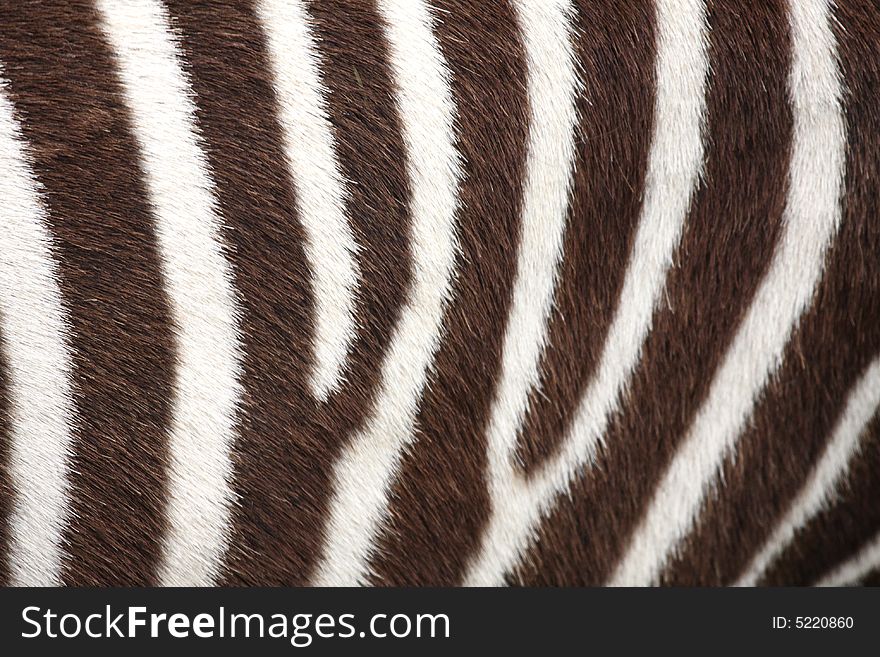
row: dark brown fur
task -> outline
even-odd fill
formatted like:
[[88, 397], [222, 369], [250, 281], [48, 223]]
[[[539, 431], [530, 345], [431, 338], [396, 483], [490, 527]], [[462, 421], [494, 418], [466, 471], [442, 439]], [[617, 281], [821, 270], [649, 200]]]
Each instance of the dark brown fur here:
[[[720, 583], [736, 575], [743, 565], [747, 549], [760, 541], [805, 477], [841, 413], [848, 393], [870, 362], [880, 354], [880, 226], [880, 192], [875, 182], [880, 174], [880, 121], [876, 109], [880, 100], [880, 75], [874, 62], [880, 61], [880, 18], [869, 1], [851, 0], [838, 3], [835, 31], [847, 90], [844, 96], [848, 136], [847, 170], [843, 221], [837, 242], [828, 255], [826, 272], [813, 306], [790, 344], [784, 367], [768, 392], [743, 445], [740, 457], [726, 467], [726, 487], [705, 516], [713, 523], [694, 539], [703, 555], [716, 554], [714, 569]], [[874, 439], [856, 462], [841, 502], [810, 524], [809, 529], [767, 574], [767, 583], [810, 583], [880, 529], [878, 469], [876, 443], [878, 421], [873, 422]], [[681, 565], [691, 570], [708, 560], [706, 556], [696, 563], [691, 559]], [[727, 538], [731, 526], [739, 527], [735, 539]]]
[[307, 504], [293, 484], [298, 471], [298, 448], [311, 438], [307, 376], [311, 365], [312, 290], [304, 248], [304, 232], [297, 217], [295, 194], [286, 168], [265, 41], [250, 3], [201, 3], [169, 1], [169, 12], [182, 37], [180, 42], [190, 69], [200, 129], [205, 138], [209, 163], [213, 169], [219, 208], [228, 225], [225, 235], [242, 311], [244, 398], [240, 409], [239, 436], [233, 455], [240, 505], [234, 514], [234, 538], [227, 557], [228, 582], [232, 583], [257, 570], [263, 584], [292, 583], [305, 564], [299, 554], [287, 546], [315, 537], [314, 527], [304, 522], [296, 509]]
[[856, 555], [862, 546], [872, 541], [880, 530], [880, 471], [880, 412], [867, 429], [867, 436], [862, 438], [862, 448], [833, 503], [810, 520], [797, 534], [795, 539], [768, 568], [759, 584], [773, 586], [807, 586], [814, 583], [841, 563]]
[[652, 2], [613, 1], [604, 3], [580, 2], [576, 53], [584, 90], [578, 101], [579, 124], [576, 169], [564, 249], [566, 256], [560, 269], [554, 312], [549, 325], [547, 347], [542, 359], [540, 392], [533, 389], [516, 453], [527, 473], [543, 463], [565, 438], [579, 402], [597, 366], [619, 296], [639, 217], [653, 121], [655, 20]]
[[[408, 196], [397, 115], [390, 101], [391, 85], [373, 2], [348, 3], [344, 15], [335, 1], [317, 0], [310, 5], [317, 40], [322, 44], [329, 110], [345, 178], [371, 184], [350, 186], [349, 210], [361, 251], [364, 294], [358, 299], [357, 318], [362, 331], [352, 347], [347, 378], [350, 382], [324, 405], [315, 402], [305, 384], [311, 367], [312, 305], [308, 264], [302, 248], [303, 232], [296, 216], [295, 185], [285, 172], [281, 135], [265, 43], [252, 3], [212, 3], [170, 2], [192, 70], [201, 127], [207, 139], [223, 215], [232, 223], [228, 232], [237, 286], [244, 305], [247, 401], [242, 410], [241, 437], [235, 450], [237, 482], [242, 498], [227, 564], [227, 584], [303, 584], [319, 552], [331, 485], [332, 463], [348, 435], [363, 419], [377, 382], [377, 369], [408, 282], [407, 204]], [[345, 16], [336, 26], [327, 20], [328, 15]]]
[[452, 585], [459, 580], [489, 514], [489, 502], [485, 479], [486, 457], [485, 428], [500, 367], [501, 348], [515, 270], [521, 199], [517, 194], [498, 194], [498, 190], [521, 190], [527, 137], [527, 105], [524, 55], [518, 27], [507, 1], [474, 10], [467, 0], [438, 0], [434, 5], [438, 41], [452, 74], [453, 94], [458, 108], [457, 143], [465, 164], [458, 232], [461, 253], [453, 290], [453, 303], [446, 309], [445, 332], [416, 422], [417, 448], [407, 452], [391, 499], [389, 527], [379, 542], [373, 566], [376, 584]]
[[[377, 0], [305, 0], [351, 225], [360, 277], [355, 303], [356, 331], [340, 388], [321, 402], [308, 385], [314, 362], [316, 302], [267, 43], [254, 0], [163, 0], [195, 107], [197, 140], [205, 153], [237, 302], [243, 388], [232, 451], [234, 505], [219, 583], [226, 585], [301, 585], [311, 582], [323, 553], [339, 455], [374, 412], [385, 358], [413, 283], [411, 188], [404, 134], [384, 21]], [[143, 164], [115, 60], [90, 0], [0, 0], [0, 70], [46, 210], [73, 354], [72, 388], [75, 416], [70, 472], [70, 520], [63, 536], [63, 583], [75, 585], [155, 585], [165, 531], [168, 448], [177, 362], [175, 335]], [[506, 580], [525, 585], [603, 584], [618, 564], [703, 401], [779, 246], [792, 148], [791, 41], [787, 12], [797, 0], [707, 0], [710, 62], [704, 134], [705, 166], [640, 360], [598, 449], [538, 528], [533, 544]], [[365, 578], [375, 585], [454, 585], [465, 577], [493, 511], [487, 483], [487, 426], [495, 400], [518, 257], [529, 138], [528, 63], [521, 25], [513, 1], [428, 0], [428, 9], [455, 103], [454, 139], [463, 170], [454, 225], [458, 249], [440, 336], [416, 413], [414, 440], [403, 453]], [[661, 574], [661, 584], [719, 585], [733, 582], [770, 535], [811, 472], [859, 379], [880, 354], [880, 14], [874, 0], [838, 0], [832, 5], [848, 140], [841, 226], [827, 253], [822, 280], [696, 522]], [[573, 1], [578, 78], [576, 153], [561, 265], [539, 370], [540, 388], [532, 391], [514, 455], [526, 480], [556, 455], [595, 373], [617, 308], [642, 208], [656, 97], [657, 25], [654, 0]], [[761, 584], [811, 584], [857, 553], [880, 532], [880, 411], [837, 496], [797, 534], [764, 575]], [[9, 464], [15, 400], [0, 320], [0, 583], [11, 581], [9, 522], [15, 499]], [[880, 584], [877, 570], [862, 583]]]
[[40, 183], [44, 186], [50, 226], [60, 268], [61, 289], [69, 308], [73, 336], [73, 381], [77, 418], [71, 474], [72, 516], [65, 540], [70, 557], [63, 576], [66, 583], [81, 585], [119, 584], [144, 585], [153, 582], [164, 524], [166, 433], [169, 419], [174, 350], [168, 302], [163, 291], [154, 228], [135, 143], [120, 86], [112, 74], [113, 61], [89, 2], [0, 2], [0, 59]]
[[542, 525], [542, 540], [525, 560], [517, 577], [528, 584], [602, 584], [609, 576], [651, 498], [652, 493], [707, 392], [715, 371], [770, 261], [780, 229], [785, 192], [791, 133], [791, 112], [787, 102], [788, 32], [784, 2], [767, 2], [758, 7], [748, 0], [708, 2], [710, 78], [708, 84], [705, 171], [686, 222], [682, 241], [669, 272], [662, 304], [656, 311], [649, 336], [620, 412], [613, 418], [596, 461]]

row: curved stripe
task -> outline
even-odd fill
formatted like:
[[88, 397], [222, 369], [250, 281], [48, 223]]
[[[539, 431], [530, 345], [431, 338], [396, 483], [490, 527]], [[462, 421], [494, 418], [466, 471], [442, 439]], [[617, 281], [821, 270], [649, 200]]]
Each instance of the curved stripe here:
[[195, 124], [195, 111], [188, 82], [163, 7], [153, 0], [140, 0], [124, 3], [98, 0], [106, 35], [116, 54], [127, 103], [133, 116], [135, 136], [140, 144], [149, 195], [153, 205], [162, 262], [176, 331], [177, 363], [170, 441], [168, 528], [158, 577], [164, 585], [206, 585], [215, 581], [226, 546], [230, 508], [234, 501], [230, 488], [232, 473], [229, 453], [235, 434], [236, 408], [240, 394], [240, 352], [236, 327], [237, 306], [219, 236], [221, 220], [217, 213], [212, 184]]
[[[875, 183], [880, 162], [880, 117], [875, 110], [880, 92], [880, 72], [874, 64], [880, 55], [880, 43], [872, 37], [880, 25], [876, 4], [870, 0], [848, 0], [836, 3], [834, 26], [846, 89], [845, 99], [848, 143], [844, 223], [820, 291], [808, 327], [811, 340], [793, 341], [791, 351], [806, 371], [801, 375], [814, 394], [799, 394], [787, 384], [786, 394], [794, 394], [798, 404], [783, 414], [799, 418], [789, 440], [798, 445], [807, 437], [814, 424], [801, 418], [815, 415], [816, 398], [822, 406], [837, 398], [839, 382], [846, 382], [846, 393], [880, 350], [880, 265], [880, 223], [876, 219], [880, 188]], [[868, 429], [870, 437], [862, 440], [859, 457], [851, 462], [845, 486], [841, 486], [832, 504], [814, 516], [762, 575], [760, 585], [808, 585], [851, 556], [861, 546], [872, 540], [880, 525], [880, 432], [880, 413], [876, 414]], [[756, 456], [765, 467], [764, 448]], [[794, 461], [787, 455], [786, 465]]]
[[517, 443], [516, 461], [527, 475], [551, 457], [565, 438], [585, 390], [597, 368], [619, 299], [638, 225], [650, 149], [655, 89], [656, 24], [653, 0], [641, 0], [625, 3], [596, 3], [589, 0], [577, 0], [575, 49], [580, 83], [575, 171], [568, 220], [553, 308], [547, 328], [546, 346], [539, 367], [541, 382], [531, 389]]
[[497, 436], [490, 444], [490, 486], [493, 502], [493, 515], [483, 541], [482, 550], [473, 561], [464, 582], [471, 585], [499, 585], [527, 547], [536, 527], [593, 453], [636, 363], [662, 290], [666, 272], [679, 239], [702, 164], [703, 153], [702, 134], [707, 69], [705, 8], [699, 0], [680, 2], [662, 0], [657, 3], [657, 94], [654, 113], [654, 128], [645, 185], [645, 200], [618, 307], [609, 333], [597, 374], [585, 393], [566, 438], [557, 455], [526, 480], [513, 469], [510, 459], [514, 436]]
[[880, 359], [877, 359], [869, 368], [850, 395], [845, 411], [820, 459], [797, 498], [793, 501], [787, 514], [779, 523], [764, 547], [754, 558], [737, 582], [737, 586], [754, 586], [771, 562], [792, 542], [798, 529], [802, 527], [834, 498], [866, 434], [866, 428], [880, 405]]
[[[371, 582], [384, 585], [452, 585], [459, 581], [490, 512], [485, 477], [486, 458], [485, 431], [501, 361], [502, 342], [515, 274], [528, 129], [525, 56], [516, 17], [509, 2], [482, 3], [474, 12], [472, 0], [432, 0], [432, 6], [445, 19], [435, 24], [438, 41], [452, 75], [452, 88], [458, 113], [458, 143], [464, 162], [464, 177], [460, 187], [459, 238], [461, 257], [444, 323], [444, 332], [416, 419], [419, 444], [404, 454], [390, 497], [388, 514], [370, 566]], [[462, 363], [475, 363], [477, 367], [463, 367]]]
[[318, 52], [303, 0], [263, 0], [256, 6], [268, 39], [267, 43], [274, 74], [280, 121], [283, 130], [285, 151], [291, 167], [299, 216], [305, 230], [305, 249], [311, 269], [315, 301], [314, 334], [314, 360], [311, 382], [313, 393], [322, 400], [339, 387], [355, 332], [354, 310], [359, 274], [356, 262], [357, 247], [345, 214], [346, 190], [336, 155], [336, 148], [328, 116], [326, 94], [319, 71]]
[[[782, 228], [786, 186], [790, 155], [792, 124], [786, 85], [790, 68], [787, 0], [769, 0], [756, 9], [750, 0], [706, 2], [708, 74], [706, 91], [703, 168], [662, 293], [662, 302], [654, 308], [650, 329], [617, 410], [612, 414], [593, 462], [541, 523], [537, 540], [511, 576], [511, 580], [532, 585], [550, 585], [569, 581], [594, 586], [607, 580], [694, 416], [708, 393], [715, 372], [771, 262]], [[572, 550], [566, 546], [581, 544], [586, 549]]]
[[[877, 76], [872, 65], [879, 46], [870, 37], [868, 15], [876, 12], [869, 0], [836, 4], [834, 26], [846, 89], [844, 99], [847, 125], [846, 188], [840, 229], [827, 255], [825, 269], [811, 305], [786, 346], [781, 366], [762, 392], [736, 446], [726, 457], [718, 478], [725, 483], [708, 495], [693, 528], [662, 570], [661, 583], [675, 585], [728, 585], [736, 580], [762, 548], [817, 464], [846, 407], [847, 398], [880, 350], [880, 261], [875, 254], [880, 252], [880, 227], [871, 212], [880, 191], [872, 182], [880, 155], [876, 114]], [[858, 504], [849, 511], [819, 514], [830, 522], [824, 529], [798, 531], [797, 541], [764, 574], [777, 584], [808, 584], [873, 532], [871, 506]], [[848, 532], [854, 517], [861, 517], [866, 531], [856, 537]], [[846, 495], [850, 495], [861, 465], [853, 465], [847, 478]], [[817, 545], [808, 536], [826, 535]], [[860, 499], [872, 499], [866, 490]]]
[[5, 359], [9, 389], [11, 430], [7, 469], [13, 496], [8, 526], [7, 570], [11, 586], [48, 586], [60, 584], [63, 554], [62, 534], [69, 516], [68, 472], [74, 414], [71, 396], [71, 358], [68, 323], [58, 282], [46, 212], [38, 193], [38, 186], [28, 162], [25, 148], [6, 89], [6, 82], [0, 77], [0, 183], [0, 224], [0, 322], [2, 326], [2, 355]]
[[[575, 131], [577, 124], [577, 97], [579, 89], [574, 53], [573, 8], [570, 0], [514, 0], [513, 4], [522, 30], [528, 71], [527, 82], [530, 119], [517, 272], [502, 354], [502, 367], [488, 430], [489, 449], [498, 461], [511, 459], [530, 392], [539, 383], [538, 364], [545, 345], [547, 325], [553, 303], [566, 228], [575, 161]], [[499, 462], [494, 467], [507, 467]]]
[[840, 200], [843, 186], [845, 131], [840, 102], [841, 92], [834, 39], [827, 0], [812, 0], [790, 5], [793, 52], [790, 91], [795, 119], [789, 189], [784, 217], [784, 235], [769, 270], [713, 382], [712, 387], [680, 449], [666, 473], [643, 520], [631, 539], [630, 549], [619, 564], [610, 581], [612, 585], [644, 585], [655, 581], [669, 554], [689, 530], [726, 454], [735, 444], [757, 396], [780, 363], [789, 336], [810, 301], [822, 273], [826, 249], [836, 234], [841, 215]]
[[785, 545], [780, 554], [768, 564], [757, 583], [761, 586], [805, 586], [813, 583], [842, 563], [848, 560], [880, 530], [880, 505], [876, 504], [880, 496], [880, 411], [873, 416], [860, 441], [857, 456], [851, 460], [844, 483], [836, 490], [835, 496], [824, 505], [797, 530], [795, 540]]
[[853, 557], [840, 565], [817, 581], [815, 586], [826, 587], [853, 586], [871, 574], [875, 569], [880, 568], [880, 534], [877, 534], [873, 540], [866, 545]]
[[308, 383], [312, 362], [312, 291], [304, 237], [286, 161], [273, 88], [273, 80], [264, 34], [251, 2], [222, 3], [194, 3], [189, 0], [164, 0], [185, 61], [196, 104], [197, 120], [213, 182], [241, 314], [239, 328], [242, 353], [242, 396], [232, 457], [235, 476], [232, 485], [238, 503], [231, 511], [229, 539], [219, 585], [294, 585], [301, 582], [317, 540], [313, 532], [302, 530], [303, 505], [297, 502], [308, 488], [303, 455], [311, 441], [307, 417], [316, 404]]
[[[0, 3], [0, 58], [6, 65], [9, 95], [17, 111], [46, 210], [55, 253], [61, 292], [68, 314], [72, 355], [72, 393], [77, 417], [69, 466], [69, 521], [62, 536], [66, 554], [62, 576], [65, 585], [80, 586], [122, 585], [145, 586], [154, 583], [165, 524], [167, 449], [175, 355], [169, 304], [165, 292], [155, 231], [138, 152], [112, 54], [90, 1], [49, 0], [36, 7], [27, 3]], [[64, 35], [64, 48], [58, 47], [60, 33]]]
[[461, 167], [454, 141], [455, 112], [448, 72], [432, 30], [433, 19], [426, 4], [409, 0], [384, 0], [378, 5], [385, 20], [404, 134], [412, 193], [413, 285], [382, 367], [382, 385], [372, 414], [363, 429], [357, 433], [334, 467], [335, 486], [323, 558], [313, 580], [320, 585], [350, 585], [364, 582], [370, 549], [386, 510], [388, 490], [396, 474], [401, 451], [412, 442], [415, 413], [438, 344], [458, 248], [455, 228]]
[[286, 162], [266, 38], [253, 2], [193, 5], [189, 0], [166, 0], [195, 92], [199, 126], [206, 145], [242, 314], [239, 330], [244, 352], [240, 419], [234, 452], [236, 506], [221, 585], [302, 585], [307, 582], [320, 554], [332, 487], [332, 464], [355, 430], [362, 427], [379, 385], [381, 364], [402, 307], [410, 276], [409, 193], [402, 136], [379, 16], [372, 2], [353, 4], [344, 0], [312, 0], [307, 7], [327, 92], [327, 114], [336, 138], [336, 154], [347, 189], [347, 211], [359, 248], [360, 279], [356, 307], [357, 336], [346, 362], [346, 382], [323, 403], [316, 403], [309, 380], [312, 369], [313, 293], [302, 225]]

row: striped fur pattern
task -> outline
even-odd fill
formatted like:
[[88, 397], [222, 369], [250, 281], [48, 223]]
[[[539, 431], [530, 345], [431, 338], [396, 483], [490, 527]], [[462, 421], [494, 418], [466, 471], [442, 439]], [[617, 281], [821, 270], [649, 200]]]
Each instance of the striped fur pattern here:
[[867, 0], [0, 0], [0, 582], [9, 585], [745, 585], [877, 583], [880, 569], [880, 8]]

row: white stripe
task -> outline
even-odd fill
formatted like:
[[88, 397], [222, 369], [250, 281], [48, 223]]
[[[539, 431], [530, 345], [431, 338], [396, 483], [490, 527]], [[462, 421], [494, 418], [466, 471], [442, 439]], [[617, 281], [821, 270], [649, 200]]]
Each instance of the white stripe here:
[[654, 582], [671, 551], [688, 532], [725, 457], [731, 452], [758, 396], [773, 372], [778, 368], [791, 331], [810, 302], [822, 273], [826, 249], [836, 234], [841, 215], [840, 202], [844, 168], [845, 130], [840, 103], [841, 90], [827, 0], [803, 0], [790, 4], [793, 51], [790, 90], [794, 119], [794, 130], [788, 196], [783, 218], [784, 232], [770, 268], [714, 380], [708, 396], [663, 479], [643, 521], [636, 530], [629, 549], [610, 581], [618, 585], [644, 585]]
[[845, 410], [811, 475], [798, 495], [792, 502], [788, 511], [762, 549], [753, 559], [737, 582], [736, 586], [754, 586], [768, 567], [793, 540], [797, 531], [834, 500], [838, 490], [860, 448], [861, 440], [867, 439], [866, 428], [880, 405], [880, 358], [869, 367], [849, 397]]
[[350, 346], [355, 334], [354, 301], [359, 276], [355, 259], [357, 248], [345, 214], [346, 189], [335, 154], [335, 144], [326, 106], [326, 92], [321, 82], [317, 49], [303, 0], [262, 0], [257, 7], [266, 33], [279, 105], [285, 148], [296, 190], [297, 207], [305, 232], [305, 252], [311, 266], [315, 304], [314, 355], [315, 363], [311, 378], [312, 389], [319, 399], [326, 399], [341, 383]]
[[875, 537], [850, 559], [838, 566], [832, 571], [820, 579], [815, 585], [819, 587], [834, 587], [854, 585], [880, 567], [880, 532]]
[[415, 414], [439, 340], [446, 302], [449, 295], [458, 247], [455, 224], [459, 183], [462, 175], [460, 159], [454, 143], [455, 110], [448, 71], [432, 31], [433, 19], [425, 3], [420, 0], [380, 0], [379, 7], [385, 21], [407, 153], [407, 163], [412, 192], [413, 285], [382, 368], [382, 383], [373, 414], [335, 466], [335, 489], [323, 558], [314, 581], [320, 585], [353, 585], [365, 582], [370, 548], [386, 513], [388, 490], [397, 472], [401, 451], [413, 441]]
[[46, 213], [38, 193], [38, 186], [27, 160], [25, 145], [14, 117], [13, 107], [6, 94], [6, 82], [0, 78], [0, 249], [0, 344], [8, 369], [11, 429], [8, 471], [13, 492], [9, 528], [8, 567], [12, 586], [47, 586], [60, 584], [63, 555], [62, 534], [68, 519], [68, 468], [74, 412], [71, 397], [71, 357], [68, 322], [59, 287]]
[[522, 214], [522, 224], [516, 276], [502, 356], [502, 369], [488, 430], [489, 443], [506, 455], [514, 449], [518, 431], [525, 413], [530, 391], [539, 384], [539, 360], [545, 346], [547, 322], [553, 305], [566, 225], [575, 161], [574, 143], [578, 117], [576, 103], [579, 91], [574, 51], [572, 17], [573, 9], [569, 0], [517, 0], [513, 3], [523, 34], [527, 65], [530, 126]]
[[227, 544], [229, 512], [235, 501], [230, 485], [233, 474], [229, 453], [234, 441], [237, 406], [240, 396], [241, 354], [236, 325], [237, 307], [230, 268], [224, 257], [220, 233], [222, 223], [196, 125], [192, 92], [163, 6], [157, 0], [98, 1], [108, 39], [114, 49], [141, 154], [157, 229], [158, 243], [175, 326], [177, 360], [170, 442], [169, 500], [167, 510], [168, 528], [158, 575], [162, 585], [209, 585], [216, 579]]
[[658, 32], [657, 81], [653, 138], [646, 176], [645, 194], [640, 223], [623, 286], [623, 290], [598, 371], [583, 398], [567, 438], [558, 455], [526, 480], [512, 465], [513, 434], [494, 434], [489, 444], [490, 491], [494, 510], [480, 550], [464, 580], [469, 585], [498, 585], [528, 547], [539, 522], [593, 454], [638, 359], [672, 259], [702, 167], [702, 134], [707, 68], [705, 10], [700, 0], [661, 0], [656, 3]]

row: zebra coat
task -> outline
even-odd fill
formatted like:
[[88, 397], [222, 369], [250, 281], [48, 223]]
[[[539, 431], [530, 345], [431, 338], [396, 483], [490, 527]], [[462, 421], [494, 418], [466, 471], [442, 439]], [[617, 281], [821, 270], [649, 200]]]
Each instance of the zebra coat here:
[[12, 585], [744, 585], [878, 582], [880, 541], [880, 7], [868, 0], [0, 0], [0, 581]]

